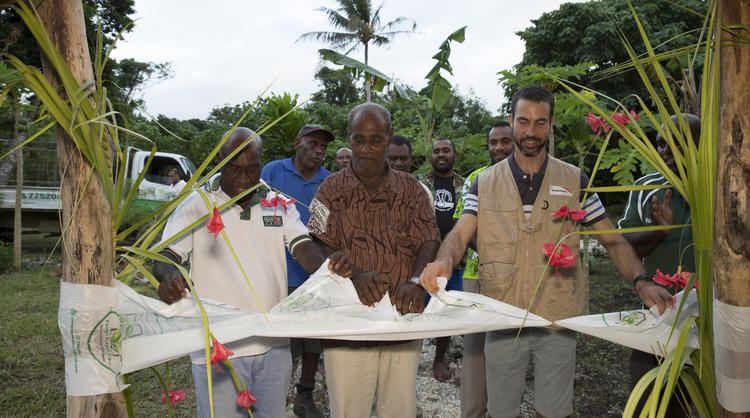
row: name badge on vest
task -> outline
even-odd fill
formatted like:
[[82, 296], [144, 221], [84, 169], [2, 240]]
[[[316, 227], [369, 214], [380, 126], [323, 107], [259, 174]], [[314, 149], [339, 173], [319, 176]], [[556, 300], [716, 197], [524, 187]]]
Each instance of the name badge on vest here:
[[554, 185], [550, 185], [550, 189], [549, 194], [552, 196], [568, 196], [568, 197], [572, 196], [573, 188], [561, 186]]
[[263, 223], [265, 227], [282, 227], [283, 225], [283, 220], [281, 216], [262, 216]]

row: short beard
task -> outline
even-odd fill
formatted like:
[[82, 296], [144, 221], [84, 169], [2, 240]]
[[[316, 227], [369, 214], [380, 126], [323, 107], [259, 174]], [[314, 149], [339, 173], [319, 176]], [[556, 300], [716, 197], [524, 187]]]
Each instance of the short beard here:
[[433, 171], [439, 174], [446, 174], [451, 172], [453, 168], [453, 166], [452, 165], [445, 169], [439, 168], [432, 164], [432, 167]]
[[[534, 157], [539, 154], [545, 149], [546, 142], [541, 140], [540, 138], [530, 137], [525, 137], [518, 140], [516, 140], [516, 148], [526, 157]], [[528, 139], [533, 139], [538, 141], [539, 145], [535, 151], [529, 152], [525, 151], [521, 145], [522, 141], [526, 140]]]

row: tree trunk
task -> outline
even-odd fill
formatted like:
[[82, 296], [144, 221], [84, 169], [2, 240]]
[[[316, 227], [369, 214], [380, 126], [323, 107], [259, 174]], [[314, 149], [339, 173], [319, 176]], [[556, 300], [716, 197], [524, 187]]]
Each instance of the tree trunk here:
[[[366, 101], [369, 102], [371, 101], [371, 76], [370, 74], [366, 74], [365, 85], [366, 97]], [[365, 57], [364, 61], [365, 65], [368, 65], [368, 43], [364, 43], [364, 51]]]
[[[23, 150], [20, 148], [13, 153], [16, 155], [16, 190], [14, 215], [13, 244], [13, 266], [17, 268], [21, 266], [22, 253], [22, 202], [23, 180]], [[19, 132], [21, 110], [19, 104], [15, 111], [14, 120], [14, 146], [20, 145], [26, 136]]]
[[[719, 302], [719, 311], [731, 310], [742, 313], [750, 308], [750, 205], [750, 103], [750, 89], [747, 84], [750, 79], [750, 45], [733, 47], [723, 47], [721, 51], [721, 86], [715, 222], [714, 265], [722, 267], [715, 269], [715, 297]], [[742, 340], [737, 331], [728, 326], [715, 311], [717, 393], [721, 399], [721, 376], [747, 382], [750, 378], [747, 366], [750, 356], [746, 346], [742, 351], [725, 343]], [[750, 0], [721, 0], [721, 22], [723, 26], [740, 24], [750, 28]], [[750, 416], [750, 411], [729, 411], [720, 403], [718, 416], [725, 417]], [[744, 329], [746, 342], [749, 328], [746, 315], [739, 326]]]
[[548, 154], [553, 157], [556, 155], [554, 155], [555, 147], [555, 142], [554, 133], [551, 129], [549, 135], [548, 139], [549, 145]]
[[[58, 162], [61, 181], [62, 221], [65, 228], [63, 232], [63, 269], [62, 280], [73, 283], [109, 285], [112, 279], [114, 250], [111, 211], [100, 179], [94, 175], [87, 185], [87, 178], [93, 169], [77, 149], [75, 144], [62, 128], [57, 128], [57, 144]], [[39, 14], [52, 41], [76, 79], [81, 84], [94, 78], [87, 42], [81, 1], [63, 0], [45, 0], [37, 3]], [[120, 393], [67, 398], [67, 416], [72, 417], [92, 417], [127, 416], [124, 401]], [[44, 73], [54, 85], [60, 85], [53, 67], [43, 58]]]

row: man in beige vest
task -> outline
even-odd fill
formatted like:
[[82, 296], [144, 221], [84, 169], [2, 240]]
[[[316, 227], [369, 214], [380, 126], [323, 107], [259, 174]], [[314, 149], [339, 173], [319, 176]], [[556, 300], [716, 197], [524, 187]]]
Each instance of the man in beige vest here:
[[[571, 217], [552, 218], [565, 205], [569, 211], [586, 210], [585, 214], [573, 212], [583, 226], [593, 230], [614, 230], [597, 195], [581, 191], [589, 181], [578, 168], [549, 156], [544, 149], [554, 122], [554, 97], [548, 90], [538, 86], [526, 86], [513, 96], [509, 118], [517, 147], [510, 157], [482, 172], [475, 181], [466, 197], [461, 217], [443, 242], [434, 263], [427, 264], [419, 280], [430, 293], [437, 291], [436, 278], [448, 276], [465, 251], [467, 245], [476, 232], [482, 294], [522, 308], [529, 307], [538, 282], [542, 279], [529, 311], [552, 321], [584, 314], [585, 285], [579, 264], [550, 266], [542, 278], [548, 259], [543, 250], [544, 244], [557, 242], [571, 226]], [[519, 416], [521, 399], [525, 386], [525, 375], [530, 357], [535, 361], [535, 407], [538, 417], [560, 417], [572, 414], [572, 400], [575, 363], [575, 332], [551, 327], [523, 329], [517, 342], [517, 330], [488, 332], [485, 348], [489, 415], [496, 418]], [[632, 247], [618, 234], [602, 234], [595, 237], [604, 245], [622, 275], [633, 283], [639, 296], [647, 306], [657, 305], [661, 314], [671, 301], [671, 294], [653, 283]], [[562, 241], [577, 255], [579, 238], [574, 235]]]

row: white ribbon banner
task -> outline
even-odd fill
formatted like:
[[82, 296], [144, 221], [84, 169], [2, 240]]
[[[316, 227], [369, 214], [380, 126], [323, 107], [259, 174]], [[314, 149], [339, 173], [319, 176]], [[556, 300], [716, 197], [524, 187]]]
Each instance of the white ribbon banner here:
[[[208, 300], [202, 300], [208, 315], [211, 331], [223, 344], [251, 336], [332, 338], [350, 340], [394, 340], [417, 339], [505, 329], [520, 328], [526, 314], [525, 310], [477, 294], [442, 290], [431, 299], [423, 314], [400, 315], [391, 303], [388, 294], [372, 308], [361, 304], [350, 280], [330, 274], [325, 264], [294, 292], [271, 309], [266, 320], [262, 314], [249, 312]], [[185, 298], [172, 305], [141, 295], [118, 281], [113, 287], [73, 284], [62, 282], [58, 317], [65, 357], [67, 395], [81, 396], [120, 391], [124, 388], [121, 375], [177, 358], [205, 348], [204, 332], [199, 308], [192, 298]], [[550, 322], [529, 312], [524, 327], [549, 326]]]

